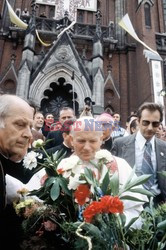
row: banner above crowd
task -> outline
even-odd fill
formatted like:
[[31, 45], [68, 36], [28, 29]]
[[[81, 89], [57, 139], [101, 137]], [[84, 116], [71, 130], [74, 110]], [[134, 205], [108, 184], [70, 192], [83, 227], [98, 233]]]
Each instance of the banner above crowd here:
[[55, 19], [58, 19], [56, 20], [63, 18], [66, 11], [67, 11], [69, 15], [69, 19], [72, 21], [76, 21], [77, 15], [77, 9], [87, 10], [88, 11], [92, 11], [96, 12], [97, 10], [97, 0], [37, 0], [36, 3], [38, 4], [42, 4], [55, 6]]

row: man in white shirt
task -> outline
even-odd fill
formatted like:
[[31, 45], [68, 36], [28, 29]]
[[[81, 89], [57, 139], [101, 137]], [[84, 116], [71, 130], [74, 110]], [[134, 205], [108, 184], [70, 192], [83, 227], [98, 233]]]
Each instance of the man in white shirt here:
[[136, 166], [136, 172], [138, 175], [143, 174], [143, 159], [144, 151], [146, 146], [145, 143], [148, 142], [150, 143], [152, 148], [151, 153], [152, 171], [153, 185], [148, 189], [154, 193], [155, 197], [154, 201], [158, 204], [158, 203], [166, 200], [166, 178], [157, 173], [166, 170], [166, 143], [163, 141], [155, 137], [156, 132], [159, 126], [163, 119], [163, 115], [162, 108], [160, 105], [153, 103], [143, 103], [138, 110], [137, 115], [138, 117], [139, 129], [137, 133], [126, 137], [116, 139], [113, 144], [112, 153], [117, 156], [121, 157], [127, 161], [132, 167]]
[[124, 128], [120, 126], [120, 114], [116, 113], [115, 112], [113, 116], [114, 122], [114, 129], [111, 135], [113, 139], [113, 140], [119, 137], [127, 136], [128, 134], [128, 133]]

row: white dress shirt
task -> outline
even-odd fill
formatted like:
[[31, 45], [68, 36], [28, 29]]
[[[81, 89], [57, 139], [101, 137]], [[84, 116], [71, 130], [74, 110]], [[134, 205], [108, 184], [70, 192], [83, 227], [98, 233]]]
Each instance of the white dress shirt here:
[[[140, 175], [138, 174], [141, 172], [143, 157], [144, 152], [145, 148], [145, 144], [147, 140], [143, 137], [140, 131], [138, 131], [136, 135], [135, 144], [135, 156], [136, 174]], [[150, 191], [156, 195], [160, 194], [160, 191], [158, 187], [156, 174], [157, 168], [156, 154], [155, 147], [155, 137], [154, 135], [150, 141], [151, 145], [152, 143], [152, 147], [151, 158], [153, 167], [155, 174], [155, 182], [153, 186], [152, 186]]]

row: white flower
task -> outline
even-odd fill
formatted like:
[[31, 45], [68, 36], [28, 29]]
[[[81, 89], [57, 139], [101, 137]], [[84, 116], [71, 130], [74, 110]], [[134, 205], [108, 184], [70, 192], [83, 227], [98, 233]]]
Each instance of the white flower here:
[[39, 154], [40, 153], [33, 152], [35, 151], [32, 151], [28, 153], [24, 158], [23, 163], [24, 167], [30, 169], [31, 171], [34, 167], [35, 169], [37, 165], [37, 159], [36, 159]]
[[71, 189], [76, 190], [79, 185], [87, 182], [84, 180], [79, 180], [80, 175], [78, 174], [77, 173], [74, 177], [70, 176], [69, 179], [68, 189], [71, 190]]
[[43, 154], [41, 153], [37, 153], [36, 155], [38, 159], [42, 159], [43, 158]]
[[97, 151], [95, 155], [95, 159], [99, 160], [104, 158], [109, 162], [113, 161], [113, 157], [111, 153], [107, 150], [104, 149], [102, 150]]
[[80, 163], [79, 163], [72, 168], [72, 173], [75, 174], [80, 174], [78, 175], [83, 174], [84, 174], [84, 168], [82, 164]]
[[71, 173], [71, 171], [66, 171], [62, 173], [63, 177], [67, 179], [70, 177]]
[[45, 142], [41, 139], [37, 139], [39, 140], [35, 140], [32, 144], [33, 148], [40, 148], [44, 143]]
[[78, 156], [74, 155], [75, 156], [72, 156], [68, 158], [63, 159], [59, 164], [58, 163], [57, 169], [63, 169], [61, 170], [66, 171], [71, 170], [78, 164], [79, 160]]

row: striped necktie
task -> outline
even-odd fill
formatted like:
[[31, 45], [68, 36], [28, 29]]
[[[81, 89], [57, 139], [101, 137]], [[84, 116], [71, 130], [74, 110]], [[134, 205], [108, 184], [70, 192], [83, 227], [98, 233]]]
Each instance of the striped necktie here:
[[154, 171], [152, 161], [151, 159], [152, 145], [150, 142], [151, 141], [146, 141], [145, 146], [144, 155], [143, 153], [142, 169], [142, 173], [144, 174], [148, 174], [152, 175], [145, 184], [142, 185], [145, 187], [146, 190], [147, 188], [149, 191], [154, 184]]

